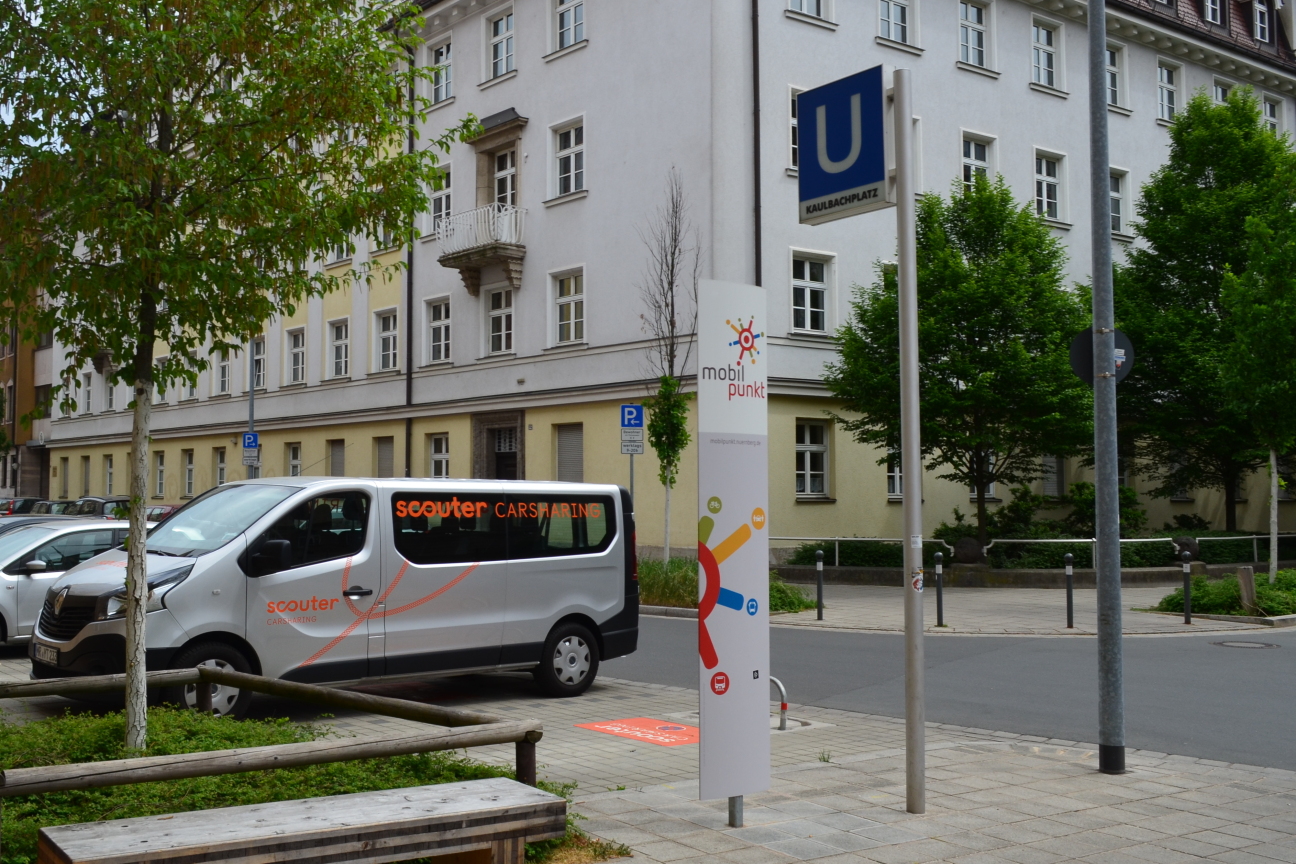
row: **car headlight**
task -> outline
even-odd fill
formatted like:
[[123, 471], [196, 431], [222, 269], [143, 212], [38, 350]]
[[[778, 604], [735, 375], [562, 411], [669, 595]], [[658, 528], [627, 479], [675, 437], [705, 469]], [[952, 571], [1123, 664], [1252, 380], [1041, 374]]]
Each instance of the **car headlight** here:
[[[193, 564], [154, 575], [148, 581], [148, 592], [145, 609], [146, 614], [159, 611], [165, 607], [164, 598], [166, 594], [189, 575], [193, 568]], [[96, 613], [96, 620], [107, 620], [123, 617], [126, 611], [126, 589], [122, 588], [101, 596], [97, 604]]]

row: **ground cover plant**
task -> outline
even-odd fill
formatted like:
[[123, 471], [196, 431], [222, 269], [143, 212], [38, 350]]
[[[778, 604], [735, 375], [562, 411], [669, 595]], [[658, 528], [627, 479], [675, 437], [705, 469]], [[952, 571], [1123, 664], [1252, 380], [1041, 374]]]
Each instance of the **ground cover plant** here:
[[[1246, 615], [1254, 614], [1242, 608], [1238, 579], [1234, 574], [1217, 581], [1208, 581], [1203, 575], [1192, 578], [1192, 611], [1197, 614]], [[1264, 616], [1296, 614], [1296, 570], [1278, 570], [1274, 584], [1269, 584], [1267, 574], [1258, 574], [1256, 578], [1256, 595], [1257, 605]], [[1182, 613], [1183, 609], [1183, 590], [1179, 588], [1162, 599], [1156, 608], [1158, 611]]]
[[[470, 780], [514, 776], [508, 768], [477, 762], [455, 753], [440, 752], [86, 790], [16, 797], [5, 800], [0, 864], [30, 864], [37, 860], [37, 833], [40, 827]], [[29, 723], [0, 725], [0, 766], [4, 769], [111, 760], [136, 755], [124, 747], [125, 718], [121, 712], [103, 714], [73, 713]], [[332, 733], [327, 726], [309, 726], [282, 720], [233, 720], [168, 708], [151, 710], [148, 755], [166, 755], [317, 740]], [[628, 854], [628, 850], [588, 838], [575, 825], [569, 813], [567, 838], [528, 845], [528, 861], [570, 860], [591, 861]], [[541, 789], [570, 798], [574, 786], [540, 782]]]
[[[640, 603], [647, 605], [696, 608], [698, 600], [698, 588], [697, 561], [686, 558], [672, 558], [664, 562], [658, 559], [640, 558], [639, 566]], [[783, 582], [775, 573], [771, 572], [769, 584], [769, 611], [774, 612], [792, 612], [815, 608], [815, 601], [807, 596], [803, 589]]]

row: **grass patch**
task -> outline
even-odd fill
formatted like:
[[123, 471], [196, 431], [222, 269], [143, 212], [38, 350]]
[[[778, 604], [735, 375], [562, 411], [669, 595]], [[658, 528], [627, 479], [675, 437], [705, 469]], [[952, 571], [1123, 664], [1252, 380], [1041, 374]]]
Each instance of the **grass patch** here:
[[[242, 805], [498, 777], [514, 777], [510, 769], [476, 762], [449, 751], [86, 790], [13, 797], [4, 802], [1, 864], [30, 864], [37, 860], [37, 832], [41, 827]], [[0, 724], [0, 766], [5, 769], [112, 760], [140, 754], [126, 750], [124, 713], [72, 714], [18, 725]], [[168, 755], [309, 741], [329, 736], [330, 728], [297, 724], [284, 720], [230, 720], [160, 706], [149, 711], [149, 747], [144, 755]], [[625, 848], [590, 839], [574, 825], [575, 816], [569, 812], [567, 838], [528, 845], [528, 861], [593, 861], [629, 853]], [[542, 789], [569, 798], [575, 786], [540, 782]], [[573, 858], [568, 854], [582, 850], [582, 857]]]
[[[684, 608], [696, 608], [698, 599], [698, 564], [694, 559], [672, 558], [668, 563], [658, 559], [640, 558], [639, 563], [640, 604]], [[815, 601], [809, 598], [801, 588], [786, 584], [772, 570], [769, 579], [769, 590], [768, 607], [769, 611], [792, 612], [815, 608]]]
[[[1252, 615], [1242, 608], [1238, 578], [1235, 574], [1218, 581], [1209, 581], [1203, 576], [1192, 577], [1192, 612], [1202, 614], [1233, 615]], [[1275, 584], [1269, 585], [1267, 572], [1255, 574], [1256, 598], [1262, 615], [1269, 616], [1296, 614], [1296, 570], [1282, 570], [1277, 573]], [[1183, 590], [1179, 588], [1162, 599], [1156, 607], [1157, 611], [1183, 613]]]

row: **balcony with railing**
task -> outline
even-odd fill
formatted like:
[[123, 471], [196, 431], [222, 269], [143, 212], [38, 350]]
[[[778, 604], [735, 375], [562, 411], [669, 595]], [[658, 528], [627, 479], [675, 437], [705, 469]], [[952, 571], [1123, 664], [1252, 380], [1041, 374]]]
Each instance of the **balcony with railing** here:
[[526, 210], [512, 205], [492, 204], [445, 217], [436, 225], [436, 234], [440, 243], [439, 264], [459, 271], [465, 286], [471, 295], [478, 296], [481, 280], [481, 270], [488, 265], [500, 265], [507, 280], [514, 289], [520, 288], [523, 259], [525, 255], [524, 234]]

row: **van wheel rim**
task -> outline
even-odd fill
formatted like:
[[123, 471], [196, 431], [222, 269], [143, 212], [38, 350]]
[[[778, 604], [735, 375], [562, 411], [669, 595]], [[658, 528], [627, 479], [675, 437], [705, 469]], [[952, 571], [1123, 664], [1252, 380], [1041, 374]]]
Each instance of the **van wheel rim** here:
[[[224, 716], [233, 712], [241, 691], [237, 688], [222, 684], [209, 684], [212, 695], [213, 716]], [[239, 671], [230, 664], [224, 660], [214, 659], [197, 664], [198, 667], [208, 668], [224, 671]], [[190, 709], [197, 709], [197, 687], [202, 685], [186, 685], [184, 691], [184, 698], [185, 706]]]
[[573, 635], [564, 638], [557, 643], [553, 659], [553, 668], [558, 681], [565, 685], [575, 685], [582, 681], [590, 670], [591, 658], [589, 646], [582, 638]]

